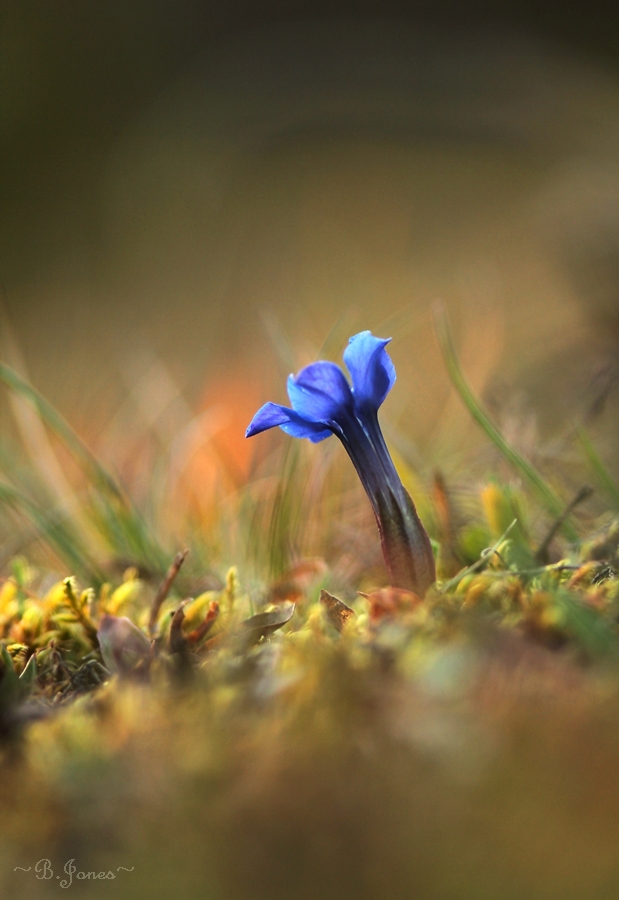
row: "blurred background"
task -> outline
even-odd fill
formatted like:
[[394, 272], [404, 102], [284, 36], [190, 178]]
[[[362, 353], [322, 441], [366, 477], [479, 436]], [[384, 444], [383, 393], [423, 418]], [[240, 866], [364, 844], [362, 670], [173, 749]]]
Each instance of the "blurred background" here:
[[321, 354], [338, 360], [349, 335], [364, 328], [393, 336], [392, 352], [400, 379], [383, 413], [408, 443], [411, 459], [420, 467], [458, 468], [467, 452], [485, 441], [451, 392], [432, 333], [430, 303], [440, 297], [449, 309], [466, 372], [502, 425], [524, 450], [556, 439], [575, 417], [594, 417], [610, 467], [618, 433], [615, 385], [619, 377], [619, 34], [616, 10], [592, 3], [581, 16], [558, 3], [440, 2], [269, 0], [225, 2], [114, 0], [86, 5], [70, 0], [4, 0], [0, 12], [0, 276], [2, 283], [2, 356], [26, 374], [101, 452], [125, 473], [149, 471], [131, 438], [147, 430], [170, 451], [193, 455], [208, 443], [240, 479], [250, 470], [252, 449], [242, 435], [255, 408], [268, 399], [285, 401], [283, 376]]

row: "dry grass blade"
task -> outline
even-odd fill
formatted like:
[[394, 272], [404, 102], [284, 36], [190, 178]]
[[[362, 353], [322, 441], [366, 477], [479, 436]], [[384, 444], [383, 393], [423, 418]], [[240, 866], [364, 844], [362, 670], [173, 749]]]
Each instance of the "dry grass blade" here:
[[549, 549], [552, 542], [559, 530], [561, 526], [574, 509], [593, 494], [593, 489], [588, 486], [583, 486], [561, 515], [552, 524], [546, 536], [540, 545], [536, 553], [535, 558], [539, 563], [544, 565], [549, 562]]
[[169, 644], [169, 652], [182, 654], [186, 652], [188, 648], [185, 638], [182, 631], [182, 627], [185, 617], [184, 607], [191, 601], [185, 599], [175, 612], [170, 625]]
[[178, 553], [168, 570], [155, 596], [151, 609], [149, 621], [149, 632], [152, 636], [155, 632], [159, 611], [162, 604], [166, 599], [173, 584], [190, 550], [186, 549]]

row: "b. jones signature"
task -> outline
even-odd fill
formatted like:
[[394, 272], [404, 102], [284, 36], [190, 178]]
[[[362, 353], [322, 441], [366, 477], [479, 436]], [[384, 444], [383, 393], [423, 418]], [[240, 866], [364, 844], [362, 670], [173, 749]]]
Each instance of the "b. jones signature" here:
[[[61, 879], [61, 875], [57, 874], [54, 876], [51, 860], [47, 859], [41, 859], [35, 864], [34, 869], [35, 877], [40, 880], [49, 880], [55, 877], [59, 882], [61, 888], [69, 888], [73, 883], [74, 878], [77, 880], [113, 880], [117, 878], [119, 872], [132, 872], [134, 867], [128, 868], [120, 865], [115, 871], [109, 870], [105, 872], [84, 871], [79, 869], [75, 864], [75, 859], [70, 859], [64, 864], [63, 871], [67, 877]], [[31, 872], [33, 868], [31, 866], [27, 868], [16, 866], [13, 871]]]

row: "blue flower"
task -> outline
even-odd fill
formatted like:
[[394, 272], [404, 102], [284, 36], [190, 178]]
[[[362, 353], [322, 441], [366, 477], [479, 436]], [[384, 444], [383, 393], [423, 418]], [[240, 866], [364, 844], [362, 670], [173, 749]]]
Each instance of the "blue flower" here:
[[340, 367], [329, 361], [320, 361], [303, 368], [296, 376], [290, 375], [287, 386], [292, 408], [269, 402], [256, 413], [246, 432], [247, 438], [276, 426], [293, 436], [319, 442], [335, 434], [341, 441], [352, 461], [371, 502], [379, 529], [384, 557], [394, 585], [423, 595], [435, 579], [434, 559], [430, 542], [412, 501], [401, 482], [387, 448], [378, 421], [378, 410], [396, 381], [395, 368], [385, 348], [391, 339], [378, 339], [367, 330], [351, 337], [343, 356], [351, 377], [352, 386]]

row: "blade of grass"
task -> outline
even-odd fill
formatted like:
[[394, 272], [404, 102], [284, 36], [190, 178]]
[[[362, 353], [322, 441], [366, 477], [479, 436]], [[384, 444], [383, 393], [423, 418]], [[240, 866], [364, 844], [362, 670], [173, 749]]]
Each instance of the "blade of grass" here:
[[[455, 349], [446, 311], [443, 305], [438, 303], [433, 305], [433, 315], [436, 336], [452, 383], [471, 415], [513, 468], [520, 473], [530, 485], [537, 498], [554, 518], [560, 518], [566, 505], [547, 483], [537, 469], [508, 444], [479, 401], [465, 376]], [[572, 524], [566, 520], [561, 525], [562, 532], [571, 541], [578, 540], [578, 533]]]
[[13, 369], [5, 363], [0, 362], [0, 378], [8, 387], [33, 405], [42, 419], [67, 447], [93, 483], [102, 490], [118, 499], [123, 499], [123, 492], [112, 476], [100, 463], [81, 438], [51, 403]]
[[74, 457], [96, 490], [102, 502], [94, 514], [99, 525], [113, 550], [121, 555], [129, 551], [142, 557], [144, 561], [152, 562], [164, 572], [166, 567], [166, 556], [153, 538], [145, 523], [114, 477], [100, 462], [83, 440], [66, 420], [42, 394], [5, 363], [0, 362], [0, 378], [8, 387], [33, 405], [46, 425], [57, 435]]
[[190, 550], [186, 549], [177, 553], [156, 593], [151, 607], [149, 619], [149, 632], [152, 637], [155, 633], [159, 611], [163, 603], [167, 597], [174, 582]]
[[586, 430], [582, 425], [576, 428], [576, 436], [581, 449], [600, 487], [612, 504], [615, 509], [619, 509], [619, 487], [611, 476], [591, 440]]
[[[16, 391], [11, 391], [9, 398], [12, 411], [26, 450], [50, 496], [78, 518], [80, 512], [75, 494], [64, 473], [57, 458], [40, 415], [35, 407]], [[25, 363], [16, 337], [14, 333], [4, 303], [0, 302], [0, 346], [3, 355], [17, 372], [25, 370]], [[80, 518], [80, 526], [85, 528], [85, 522]]]
[[300, 458], [299, 447], [291, 442], [285, 448], [281, 479], [278, 483], [273, 502], [272, 511], [268, 529], [269, 563], [270, 580], [273, 581], [289, 568], [292, 558], [292, 551], [299, 536], [300, 515], [299, 506], [299, 488], [297, 475]]
[[104, 499], [94, 498], [91, 509], [94, 520], [101, 534], [106, 540], [111, 551], [119, 558], [132, 563], [144, 563], [147, 569], [154, 568], [157, 574], [162, 574], [167, 566], [167, 556], [154, 537], [147, 523], [132, 504], [110, 503]]
[[593, 489], [585, 485], [578, 492], [559, 518], [553, 522], [546, 535], [535, 554], [535, 560], [545, 565], [549, 563], [549, 549], [552, 542], [564, 521], [575, 508], [587, 499], [594, 493]]
[[70, 567], [71, 571], [97, 583], [103, 583], [105, 577], [99, 568], [90, 557], [82, 543], [62, 519], [62, 514], [54, 511], [48, 513], [41, 510], [24, 495], [9, 485], [0, 482], [0, 501], [21, 513], [30, 521], [35, 528], [37, 535], [42, 538], [51, 546], [62, 561]]
[[619, 646], [615, 629], [613, 624], [601, 617], [593, 607], [589, 606], [580, 598], [561, 587], [556, 593], [554, 598], [563, 619], [563, 625], [569, 635], [579, 642], [585, 651], [595, 659], [604, 657], [617, 659], [619, 655]]

